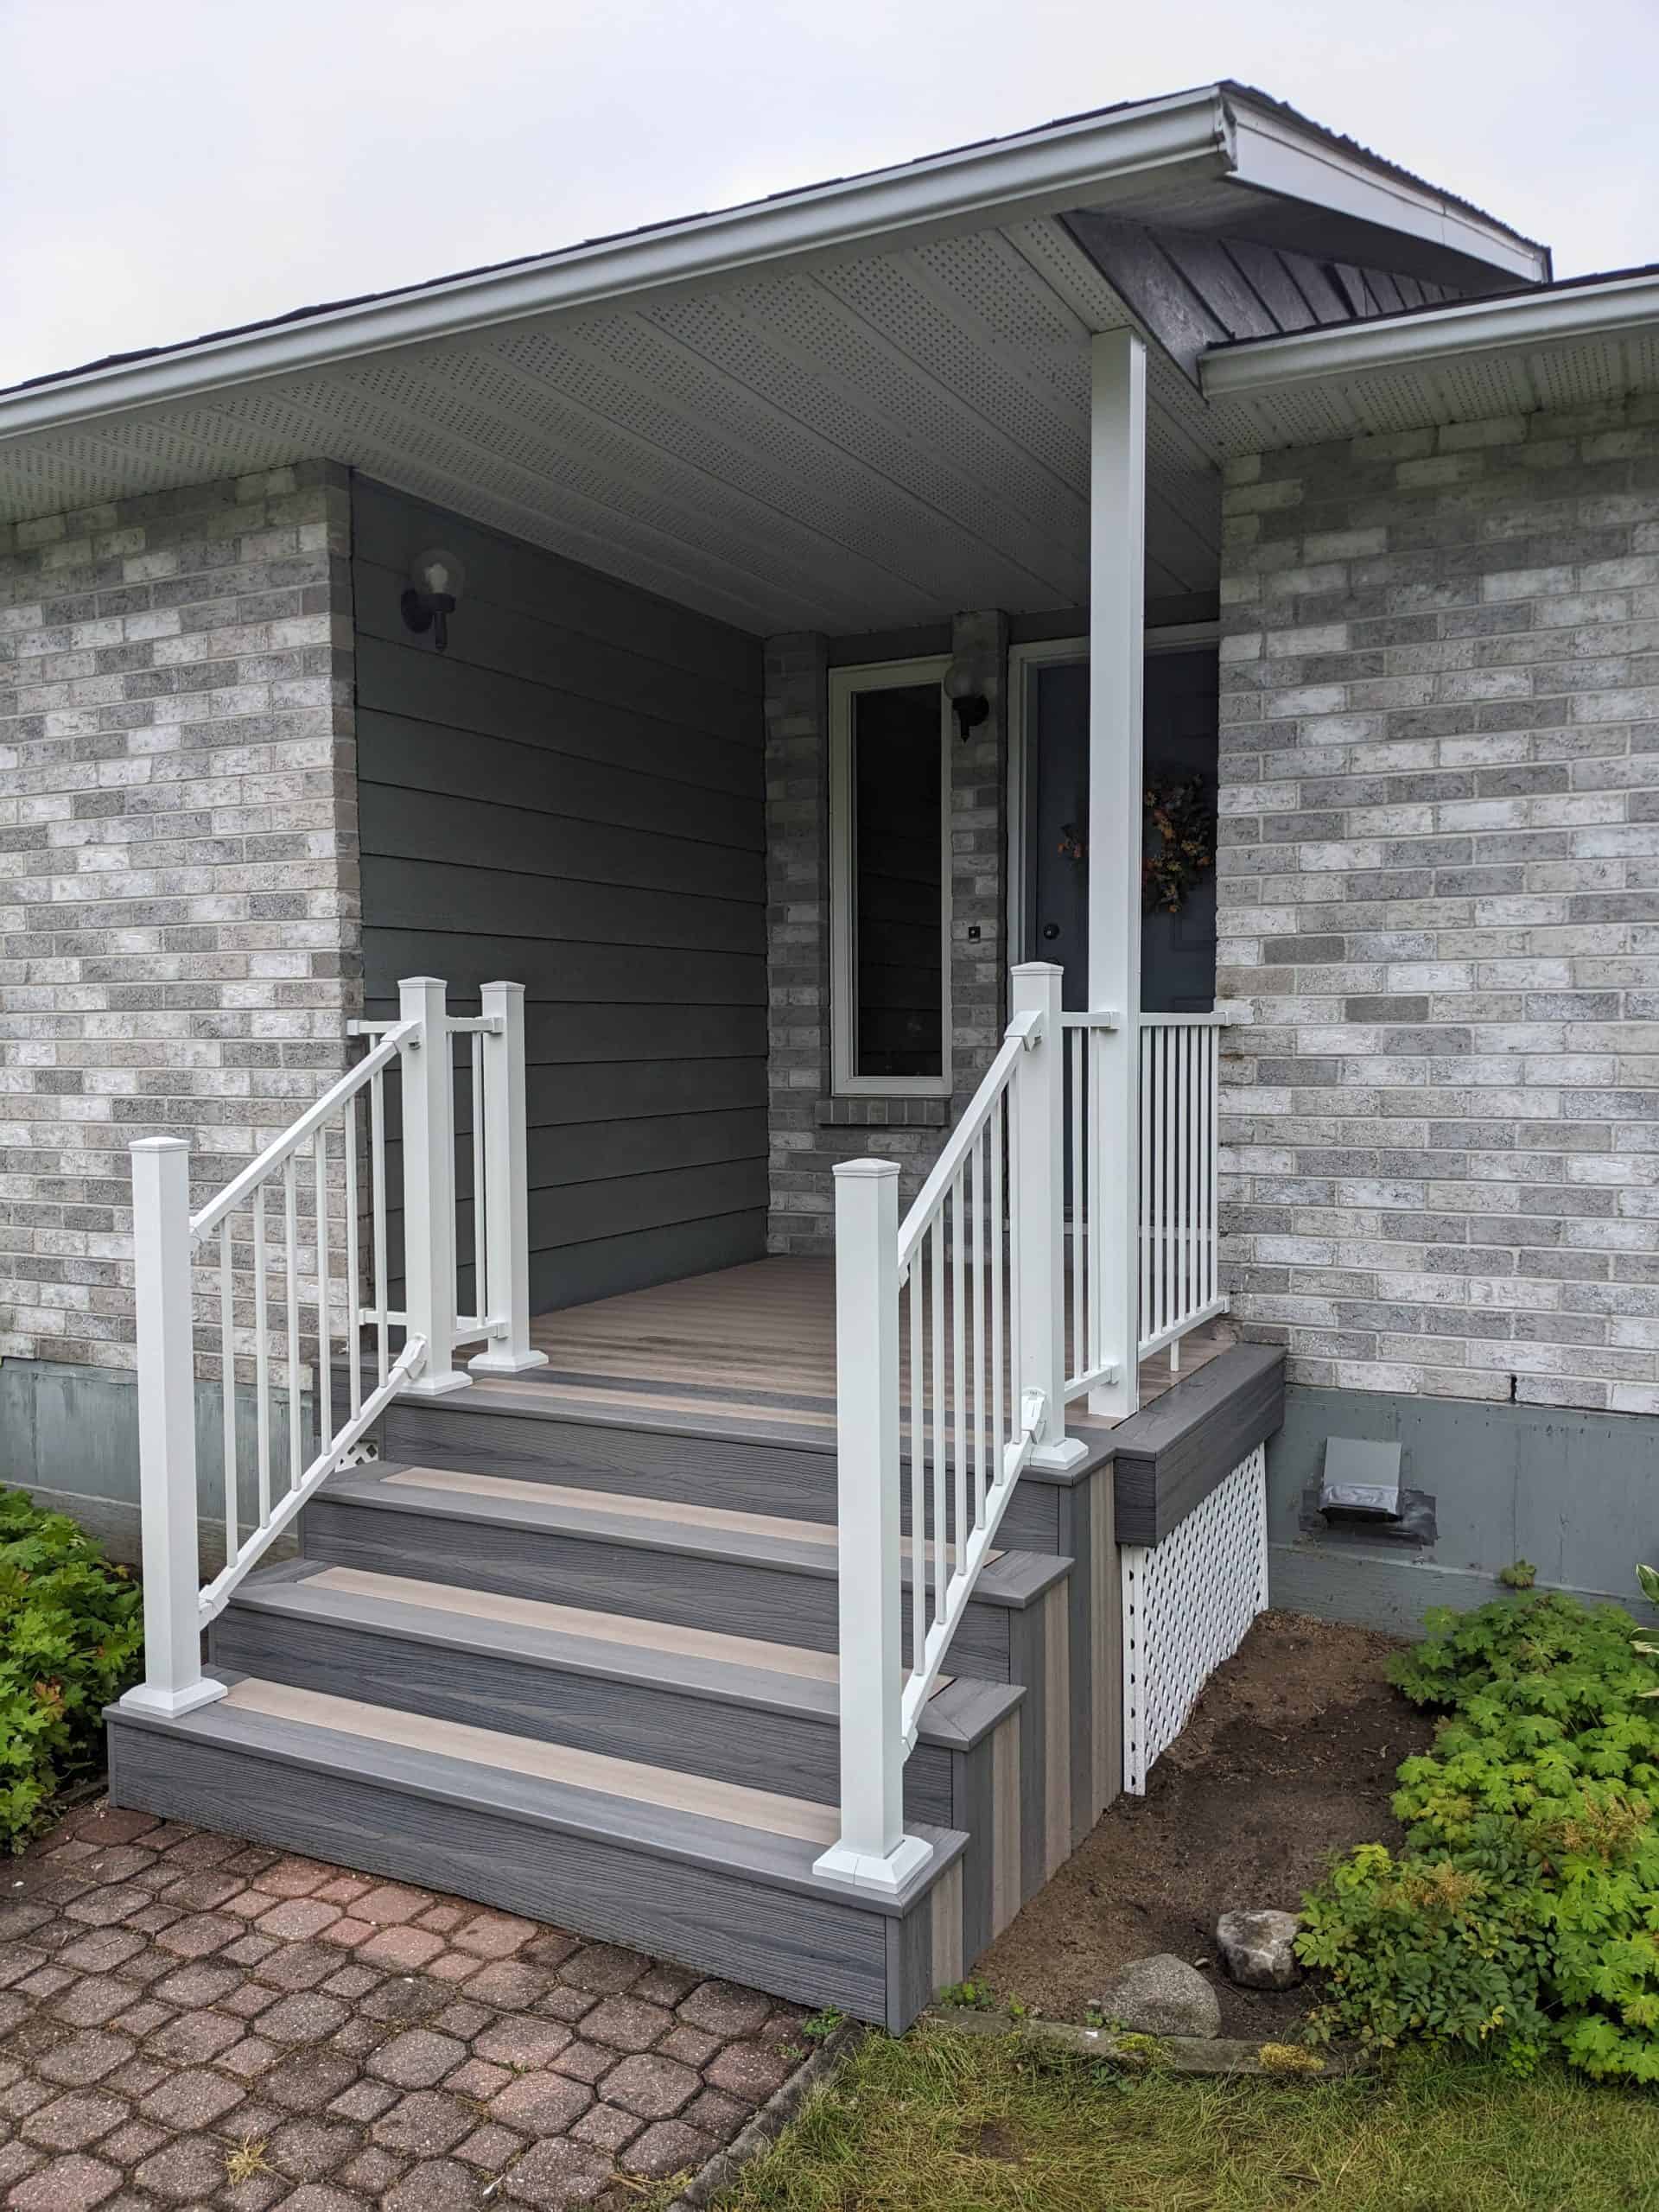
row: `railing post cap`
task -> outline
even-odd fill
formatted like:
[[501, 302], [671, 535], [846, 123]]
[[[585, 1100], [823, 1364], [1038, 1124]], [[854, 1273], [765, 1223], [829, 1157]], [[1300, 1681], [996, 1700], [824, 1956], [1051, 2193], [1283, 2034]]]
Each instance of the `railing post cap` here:
[[445, 980], [430, 976], [421, 975], [413, 976], [402, 977], [398, 979], [400, 990], [419, 988], [447, 988]]
[[832, 1172], [835, 1178], [897, 1178], [900, 1172], [898, 1163], [873, 1157], [862, 1157], [835, 1163]]
[[129, 1147], [130, 1153], [162, 1153], [180, 1152], [188, 1153], [190, 1149], [190, 1140], [171, 1135], [159, 1135], [131, 1141]]
[[1015, 964], [1010, 971], [1015, 977], [1035, 977], [1043, 978], [1063, 976], [1064, 969], [1057, 963], [1043, 961], [1031, 961]]
[[494, 981], [483, 983], [480, 988], [483, 991], [506, 993], [516, 993], [522, 996], [525, 994], [526, 986], [520, 982], [505, 981]]

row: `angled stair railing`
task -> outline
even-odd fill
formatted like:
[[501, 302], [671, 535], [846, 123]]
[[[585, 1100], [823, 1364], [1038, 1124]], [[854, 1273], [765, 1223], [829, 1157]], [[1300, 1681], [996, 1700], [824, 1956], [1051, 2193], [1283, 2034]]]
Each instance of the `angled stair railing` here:
[[[543, 1361], [529, 1345], [523, 986], [485, 985], [478, 1017], [450, 1017], [442, 982], [418, 977], [402, 982], [397, 1020], [351, 1027], [374, 1039], [369, 1052], [197, 1213], [189, 1212], [189, 1143], [177, 1137], [142, 1140], [131, 1146], [139, 1446], [146, 1644], [146, 1678], [122, 1702], [176, 1716], [226, 1694], [201, 1671], [201, 1632], [331, 1472], [348, 1462], [390, 1400], [404, 1389], [431, 1395], [466, 1387], [471, 1377], [453, 1365], [457, 1345], [485, 1342], [471, 1366], [480, 1372], [517, 1371]], [[216, 1329], [226, 1566], [201, 1587], [195, 1373], [197, 1319]], [[476, 1316], [458, 1314], [454, 1038], [467, 1039]], [[391, 1222], [401, 1215], [405, 1306], [391, 1308]], [[389, 1144], [386, 1077], [400, 1077], [401, 1141]], [[213, 1294], [199, 1300], [193, 1276], [199, 1258], [215, 1269]], [[252, 1419], [245, 1433], [238, 1375], [251, 1367]], [[345, 1405], [334, 1402], [335, 1347], [344, 1351]], [[365, 1388], [363, 1331], [372, 1331], [372, 1381]], [[275, 1257], [280, 1294], [270, 1297]]]
[[[1086, 1447], [1065, 1435], [1063, 1064], [1059, 968], [1034, 963], [1013, 969], [1013, 1016], [998, 1053], [900, 1228], [897, 1217], [898, 1166], [869, 1158], [836, 1167], [841, 1825], [839, 1840], [815, 1863], [818, 1873], [893, 1892], [930, 1858], [926, 1843], [903, 1832], [903, 1771], [923, 1711], [1024, 1467], [1074, 1465]], [[903, 1536], [906, 1452], [910, 1534]]]

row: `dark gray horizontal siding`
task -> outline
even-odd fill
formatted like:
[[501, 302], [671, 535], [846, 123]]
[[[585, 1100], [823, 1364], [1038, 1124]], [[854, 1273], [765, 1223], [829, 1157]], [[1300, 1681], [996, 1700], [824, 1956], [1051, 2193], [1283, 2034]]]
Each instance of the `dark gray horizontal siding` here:
[[[400, 976], [442, 975], [463, 1011], [484, 982], [505, 976], [525, 983], [531, 1296], [537, 1311], [753, 1257], [764, 1249], [766, 1134], [761, 672], [759, 644], [720, 625], [359, 480], [354, 495], [359, 818], [366, 995], [372, 1016], [391, 1011]], [[398, 602], [410, 557], [436, 542], [466, 563], [466, 585], [444, 656], [403, 626]], [[458, 1103], [461, 1249], [471, 1253], [469, 1114], [464, 1085]], [[401, 1221], [391, 1222], [393, 1273], [400, 1269]], [[475, 1294], [463, 1267], [462, 1305]]]

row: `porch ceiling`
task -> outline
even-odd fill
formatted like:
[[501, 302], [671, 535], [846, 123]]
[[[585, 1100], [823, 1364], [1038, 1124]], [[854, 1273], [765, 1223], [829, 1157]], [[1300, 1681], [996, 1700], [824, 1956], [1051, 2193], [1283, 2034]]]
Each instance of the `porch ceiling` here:
[[[760, 633], [813, 626], [843, 634], [938, 620], [970, 606], [1026, 612], [1081, 605], [1087, 598], [1089, 334], [1132, 320], [1119, 298], [1053, 216], [649, 295], [632, 305], [566, 312], [442, 342], [412, 345], [9, 443], [4, 469], [12, 511], [48, 512], [321, 454]], [[1155, 346], [1149, 353], [1148, 597], [1183, 597], [1215, 589], [1218, 527], [1213, 436], [1194, 387]]]

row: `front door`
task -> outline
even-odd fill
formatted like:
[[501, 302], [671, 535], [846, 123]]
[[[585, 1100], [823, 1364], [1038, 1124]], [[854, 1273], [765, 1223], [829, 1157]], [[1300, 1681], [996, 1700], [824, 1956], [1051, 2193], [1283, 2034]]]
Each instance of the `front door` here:
[[[1065, 968], [1064, 1003], [1070, 1009], [1088, 1006], [1088, 663], [1083, 656], [1036, 662], [1027, 668], [1025, 703], [1025, 957], [1058, 962]], [[1147, 783], [1200, 774], [1213, 790], [1217, 767], [1217, 660], [1214, 647], [1148, 652], [1144, 681], [1144, 757]], [[1215, 885], [1212, 870], [1191, 888], [1179, 912], [1142, 915], [1141, 1006], [1144, 1011], [1207, 1012], [1213, 1003], [1216, 961]]]

